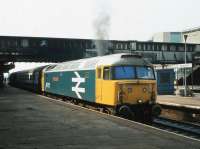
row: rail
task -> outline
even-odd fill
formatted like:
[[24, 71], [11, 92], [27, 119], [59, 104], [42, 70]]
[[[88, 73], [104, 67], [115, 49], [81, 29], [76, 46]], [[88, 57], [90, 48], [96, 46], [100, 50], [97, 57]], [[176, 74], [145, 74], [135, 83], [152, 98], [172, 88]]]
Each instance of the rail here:
[[152, 126], [157, 127], [161, 129], [163, 129], [174, 132], [180, 134], [198, 139], [200, 139], [200, 125], [192, 123], [180, 121], [178, 121], [166, 118], [160, 117], [156, 118], [154, 118], [152, 125]]

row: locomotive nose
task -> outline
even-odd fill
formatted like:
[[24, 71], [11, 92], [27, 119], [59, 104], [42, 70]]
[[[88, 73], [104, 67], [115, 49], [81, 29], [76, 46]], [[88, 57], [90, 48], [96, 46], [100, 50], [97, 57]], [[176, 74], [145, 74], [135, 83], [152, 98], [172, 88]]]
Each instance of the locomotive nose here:
[[119, 85], [118, 96], [118, 101], [119, 103], [134, 104], [141, 104], [146, 103], [150, 100], [152, 99], [153, 89], [154, 84], [146, 83], [140, 84], [136, 82], [132, 82], [134, 83], [122, 83]]

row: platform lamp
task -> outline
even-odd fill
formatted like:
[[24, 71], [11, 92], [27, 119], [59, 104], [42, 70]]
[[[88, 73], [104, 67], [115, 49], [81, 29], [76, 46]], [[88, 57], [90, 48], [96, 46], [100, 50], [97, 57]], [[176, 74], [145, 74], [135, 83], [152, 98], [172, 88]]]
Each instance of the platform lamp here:
[[185, 63], [184, 76], [184, 85], [185, 87], [184, 91], [184, 95], [187, 96], [187, 82], [186, 71], [187, 57], [187, 48], [186, 50], [187, 46], [186, 48], [186, 43], [188, 35], [184, 35], [185, 47]]

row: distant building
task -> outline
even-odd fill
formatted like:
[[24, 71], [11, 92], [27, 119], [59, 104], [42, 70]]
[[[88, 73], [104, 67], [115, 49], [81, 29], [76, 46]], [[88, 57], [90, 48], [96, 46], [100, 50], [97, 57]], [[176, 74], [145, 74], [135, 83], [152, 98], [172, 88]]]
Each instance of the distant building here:
[[152, 40], [154, 42], [162, 42], [179, 43], [183, 43], [185, 42], [183, 37], [184, 35], [188, 35], [187, 42], [188, 43], [200, 44], [200, 27], [196, 28], [194, 28], [182, 31], [183, 32], [163, 32], [157, 33], [153, 35]]
[[182, 33], [180, 32], [162, 32], [154, 34], [153, 39], [152, 37], [153, 42], [163, 42], [178, 43], [182, 43]]
[[[185, 30], [181, 33], [184, 35], [188, 35], [187, 39], [187, 43], [191, 43], [200, 44], [200, 27], [196, 28], [194, 28], [186, 30]], [[184, 38], [183, 41], [184, 43]]]

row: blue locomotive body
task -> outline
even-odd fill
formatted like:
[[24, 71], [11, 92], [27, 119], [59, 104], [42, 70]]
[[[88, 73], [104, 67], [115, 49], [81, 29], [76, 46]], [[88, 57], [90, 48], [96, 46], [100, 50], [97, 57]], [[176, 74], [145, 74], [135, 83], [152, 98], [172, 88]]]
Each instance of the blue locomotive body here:
[[45, 92], [50, 93], [51, 93], [63, 96], [71, 97], [85, 100], [91, 102], [95, 102], [95, 70], [75, 70], [71, 71], [51, 71], [45, 72]]

